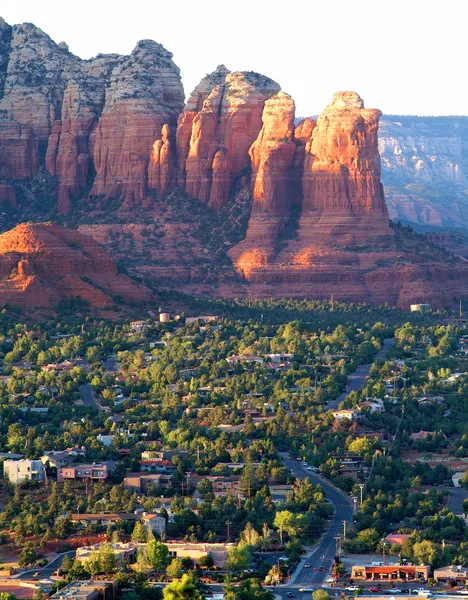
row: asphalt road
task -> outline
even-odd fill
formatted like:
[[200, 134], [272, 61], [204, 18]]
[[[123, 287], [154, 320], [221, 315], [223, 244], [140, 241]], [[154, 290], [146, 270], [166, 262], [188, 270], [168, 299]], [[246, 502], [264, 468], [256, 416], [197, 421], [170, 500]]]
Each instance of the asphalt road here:
[[[362, 388], [365, 384], [366, 380], [368, 377], [373, 363], [359, 366], [357, 370], [348, 376], [348, 385], [346, 391], [341, 394], [337, 399], [328, 403], [326, 408], [334, 410], [337, 409], [339, 405], [347, 396], [352, 391], [356, 391]], [[385, 358], [394, 344], [395, 340], [392, 338], [388, 338], [384, 340], [382, 348], [376, 356], [375, 360], [381, 359]]]
[[50, 578], [53, 574], [60, 566], [65, 555], [69, 556], [70, 558], [74, 558], [76, 554], [76, 551], [71, 551], [59, 555], [52, 561], [47, 565], [41, 569], [40, 568], [36, 568], [25, 571], [16, 576], [15, 579], [27, 580], [31, 580], [35, 573], [39, 573], [40, 574], [34, 578], [38, 580]]
[[94, 395], [94, 392], [92, 386], [88, 384], [83, 384], [85, 385], [81, 385], [79, 389], [81, 398], [84, 405], [85, 406], [96, 409], [96, 410], [100, 410], [100, 407]]
[[[334, 506], [334, 515], [319, 544], [310, 558], [306, 562], [311, 563], [311, 568], [305, 568], [302, 560], [299, 566], [299, 572], [295, 574], [291, 586], [300, 587], [320, 586], [329, 575], [334, 559], [336, 547], [335, 536], [343, 533], [344, 526], [343, 521], [347, 522], [348, 526], [353, 522], [353, 503], [349, 497], [318, 474], [310, 472], [300, 462], [288, 458], [286, 453], [280, 453], [286, 467], [290, 469], [296, 478], [309, 478], [312, 483], [321, 485], [327, 497]], [[320, 567], [324, 567], [325, 572], [319, 571]]]

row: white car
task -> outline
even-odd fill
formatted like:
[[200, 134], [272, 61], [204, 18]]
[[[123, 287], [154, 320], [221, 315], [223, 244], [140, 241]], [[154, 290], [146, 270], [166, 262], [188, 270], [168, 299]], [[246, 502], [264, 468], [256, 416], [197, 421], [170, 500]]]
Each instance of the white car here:
[[299, 592], [304, 593], [312, 592], [315, 590], [312, 588], [309, 587], [305, 588], [301, 588], [300, 587]]
[[459, 590], [458, 589], [457, 594], [462, 595], [468, 595], [468, 589], [462, 589], [464, 590]]
[[429, 595], [432, 593], [431, 590], [424, 588], [418, 588], [414, 590], [413, 591], [414, 594], [423, 595]]
[[304, 566], [304, 568], [311, 568], [311, 564], [309, 563], [305, 563]]
[[345, 586], [345, 591], [349, 591], [354, 592], [359, 590], [361, 588], [357, 586], [347, 586], [346, 588]]
[[390, 594], [402, 594], [403, 592], [403, 590], [399, 588], [390, 588], [390, 589], [386, 591]]

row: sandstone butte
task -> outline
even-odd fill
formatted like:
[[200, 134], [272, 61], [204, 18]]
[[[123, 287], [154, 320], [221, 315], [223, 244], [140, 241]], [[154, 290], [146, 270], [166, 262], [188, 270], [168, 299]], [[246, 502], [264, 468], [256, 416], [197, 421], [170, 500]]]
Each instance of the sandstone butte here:
[[308, 118], [295, 125], [295, 103], [272, 79], [253, 72], [230, 72], [223, 64], [201, 81], [185, 103], [179, 70], [168, 51], [152, 40], [140, 41], [129, 56], [110, 54], [83, 61], [71, 53], [65, 43], [57, 44], [31, 23], [11, 27], [0, 19], [0, 201], [21, 220], [23, 190], [18, 194], [21, 185], [46, 172], [57, 180], [57, 212], [73, 215], [82, 202], [105, 214], [95, 223], [93, 213], [80, 228], [109, 246], [117, 215], [105, 213], [105, 200], [110, 199], [130, 232], [142, 229], [133, 212], [143, 210], [147, 220], [168, 231], [183, 231], [163, 216], [172, 194], [204, 203], [214, 213], [233, 207], [241, 190], [251, 197], [250, 215], [243, 240], [227, 251], [232, 267], [210, 264], [210, 284], [204, 280], [199, 257], [211, 252], [201, 246], [181, 254], [180, 246], [196, 243], [196, 235], [158, 243], [152, 249], [139, 252], [137, 271], [147, 274], [159, 272], [155, 282], [192, 292], [220, 295], [287, 296], [318, 298], [334, 295], [341, 300], [384, 302], [406, 306], [411, 302], [430, 301], [435, 305], [445, 305], [468, 292], [467, 266], [438, 249], [429, 252], [421, 240], [408, 243], [391, 228], [381, 183], [377, 136], [380, 111], [367, 108], [355, 92], [338, 92], [316, 121]]
[[91, 238], [76, 231], [51, 224], [20, 224], [13, 229], [0, 235], [0, 304], [15, 304], [27, 309], [36, 308], [52, 309], [62, 300], [80, 297], [98, 310], [113, 307], [113, 297], [119, 296], [126, 302], [139, 302], [152, 299], [150, 291], [124, 275], [119, 274], [114, 259], [98, 244]]

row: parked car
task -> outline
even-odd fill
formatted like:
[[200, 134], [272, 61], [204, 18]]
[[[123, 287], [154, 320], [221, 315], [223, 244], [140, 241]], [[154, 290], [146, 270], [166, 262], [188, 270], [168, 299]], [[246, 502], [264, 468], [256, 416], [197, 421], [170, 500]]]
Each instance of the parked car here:
[[392, 588], [388, 590], [387, 589], [386, 593], [391, 594], [399, 594], [403, 593], [403, 590], [399, 588]]
[[381, 587], [379, 586], [374, 586], [369, 588], [369, 592], [374, 593], [381, 593]]
[[455, 593], [462, 595], [468, 595], [468, 589], [461, 589], [463, 590], [459, 590]]
[[299, 592], [303, 593], [307, 593], [315, 591], [313, 590], [315, 589], [308, 587], [304, 588], [300, 588], [299, 591]]
[[354, 592], [359, 590], [360, 589], [359, 586], [351, 585], [353, 586], [349, 586], [345, 587], [346, 592], [347, 591]]
[[429, 595], [431, 594], [431, 590], [424, 588], [417, 588], [413, 590], [413, 594], [424, 595]]
[[401, 590], [403, 594], [410, 594], [410, 589], [406, 588], [402, 588], [402, 590]]
[[304, 568], [311, 568], [311, 564], [309, 563], [305, 563], [304, 566]]

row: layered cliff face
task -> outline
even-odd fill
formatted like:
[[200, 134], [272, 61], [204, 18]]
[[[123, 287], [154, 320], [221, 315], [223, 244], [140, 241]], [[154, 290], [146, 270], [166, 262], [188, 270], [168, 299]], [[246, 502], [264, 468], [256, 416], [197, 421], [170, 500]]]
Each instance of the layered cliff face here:
[[99, 202], [99, 197], [119, 199], [126, 210], [144, 202], [148, 194], [148, 170], [151, 148], [160, 137], [163, 125], [167, 123], [174, 127], [183, 108], [184, 95], [178, 68], [172, 61], [172, 55], [160, 45], [150, 40], [140, 41], [130, 56], [102, 55], [90, 60], [82, 60], [70, 53], [65, 43], [57, 44], [38, 28], [31, 24], [9, 26], [1, 20], [0, 28], [0, 179], [8, 182], [31, 178], [38, 170], [45, 154], [45, 166], [50, 174], [58, 177], [58, 213], [68, 213], [75, 201], [88, 192]]
[[18, 305], [26, 309], [41, 307], [49, 310], [64, 299], [80, 298], [88, 302], [92, 308], [101, 309], [112, 307], [113, 297], [119, 296], [126, 302], [136, 302], [147, 301], [151, 299], [150, 291], [129, 278], [118, 273], [115, 261], [91, 238], [75, 231], [50, 224], [22, 224], [0, 236], [0, 303]]
[[468, 117], [420, 117], [386, 116], [382, 119], [379, 135], [379, 146], [382, 162], [382, 176], [390, 216], [424, 227], [437, 228], [468, 228]]
[[[338, 92], [317, 120], [306, 119], [295, 126], [295, 103], [272, 79], [253, 72], [230, 72], [223, 64], [201, 81], [184, 106], [179, 72], [170, 53], [154, 41], [140, 41], [129, 56], [103, 55], [83, 61], [31, 24], [10, 26], [0, 22], [0, 227], [22, 220], [45, 220], [57, 217], [105, 244], [130, 272], [146, 276], [159, 285], [210, 295], [294, 296], [320, 298], [333, 293], [337, 299], [398, 303], [429, 301], [442, 305], [467, 292], [467, 264], [409, 233], [389, 226], [389, 218], [380, 179], [381, 175], [377, 139], [380, 111], [367, 108], [355, 92]], [[442, 203], [435, 197], [427, 201], [428, 186], [455, 190], [464, 196], [466, 147], [454, 127], [448, 133], [438, 129], [438, 140], [428, 143], [428, 135], [411, 135], [409, 121], [401, 120], [382, 132], [380, 146], [392, 213], [407, 219], [445, 223], [449, 218], [461, 224], [467, 213], [461, 196]], [[4, 279], [14, 287], [19, 272], [22, 287], [35, 286], [41, 299], [47, 293], [37, 285], [47, 277], [40, 264], [24, 256]], [[44, 261], [59, 289], [72, 280], [54, 275], [55, 262]], [[443, 139], [444, 159], [435, 155]], [[425, 205], [418, 213], [417, 204], [424, 195]], [[57, 256], [67, 250], [58, 245]]]
[[180, 118], [177, 133], [178, 184], [191, 196], [217, 210], [227, 203], [232, 182], [250, 169], [251, 164], [249, 150], [262, 128], [262, 114], [266, 100], [279, 91], [279, 85], [267, 77], [251, 72], [230, 72], [222, 65], [213, 73], [205, 78], [192, 94], [183, 113]]

